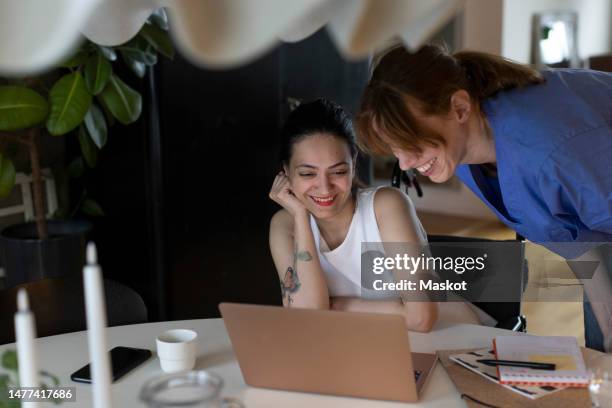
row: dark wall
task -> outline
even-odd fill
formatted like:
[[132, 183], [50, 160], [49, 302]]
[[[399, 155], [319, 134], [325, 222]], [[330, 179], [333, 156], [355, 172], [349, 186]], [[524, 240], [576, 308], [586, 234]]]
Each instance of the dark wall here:
[[347, 63], [339, 55], [325, 32], [319, 33], [302, 42], [282, 45], [246, 67], [224, 71], [210, 71], [193, 66], [178, 55], [174, 61], [162, 60], [155, 69], [152, 88], [148, 91], [146, 80], [138, 85], [149, 94], [145, 101], [158, 100], [157, 105], [149, 106], [141, 123], [113, 133], [111, 140], [123, 137], [121, 144], [110, 141], [98, 174], [100, 201], [109, 215], [96, 226], [96, 238], [100, 243], [106, 274], [133, 287], [142, 294], [154, 319], [180, 319], [218, 316], [217, 305], [221, 301], [281, 304], [278, 280], [268, 249], [268, 226], [271, 215], [279, 208], [268, 198], [268, 192], [278, 167], [276, 161], [278, 130], [288, 110], [286, 99], [290, 97], [307, 100], [322, 96], [335, 100], [354, 112], [367, 77], [367, 62]]
[[204, 71], [183, 60], [177, 60], [161, 66], [158, 74], [165, 183], [169, 312], [174, 319], [217, 315], [216, 306], [222, 300], [238, 300], [263, 303], [276, 300], [277, 286], [274, 282], [266, 244], [266, 222], [274, 210], [266, 200], [267, 184], [274, 156], [275, 134], [278, 117], [278, 86], [279, 68], [276, 52], [247, 67], [223, 72]]

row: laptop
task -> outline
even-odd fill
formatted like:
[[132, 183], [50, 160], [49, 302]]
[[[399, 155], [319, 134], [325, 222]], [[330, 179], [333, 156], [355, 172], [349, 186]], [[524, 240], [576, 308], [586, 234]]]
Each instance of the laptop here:
[[415, 402], [433, 370], [436, 360], [435, 354], [411, 353], [409, 341], [403, 318], [398, 315], [317, 310], [230, 303], [221, 303], [219, 307], [245, 381], [249, 386], [274, 389], [407, 402]]

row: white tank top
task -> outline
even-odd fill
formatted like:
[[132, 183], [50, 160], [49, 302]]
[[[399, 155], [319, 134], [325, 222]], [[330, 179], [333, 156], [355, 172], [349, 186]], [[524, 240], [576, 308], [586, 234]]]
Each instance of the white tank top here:
[[[320, 234], [315, 218], [311, 214], [310, 222], [321, 266], [325, 274], [330, 297], [357, 297], [369, 299], [395, 298], [399, 297], [397, 292], [376, 291], [371, 289], [372, 285], [365, 276], [363, 283], [361, 279], [361, 264], [363, 256], [385, 256], [374, 208], [374, 197], [377, 190], [383, 186], [359, 189], [356, 194], [356, 208], [347, 235], [341, 245], [331, 251]], [[480, 323], [489, 326], [495, 326], [496, 320], [479, 308], [468, 302], [449, 302], [441, 305], [440, 312], [440, 319], [444, 320], [444, 316], [451, 314], [456, 321], [463, 322], [464, 316], [470, 314], [470, 310], [475, 313]], [[416, 213], [415, 207], [410, 205], [410, 217], [415, 224], [415, 228], [421, 244], [427, 244], [427, 235]], [[387, 271], [375, 278], [385, 282], [394, 282], [394, 278], [391, 272]], [[376, 253], [362, 253], [362, 243], [368, 243], [365, 249]], [[405, 195], [406, 200], [411, 201], [410, 197]], [[445, 308], [453, 312], [445, 312]], [[473, 321], [464, 321], [474, 323]]]
[[[356, 190], [356, 208], [347, 235], [342, 243], [337, 248], [330, 250], [320, 233], [314, 217], [310, 215], [310, 222], [320, 262], [326, 277], [330, 297], [357, 297], [374, 299], [379, 298], [397, 297], [397, 294], [393, 295], [388, 293], [371, 289], [371, 284], [362, 285], [361, 268], [362, 256], [368, 256], [367, 252], [362, 254], [362, 243], [376, 243], [367, 245], [368, 251], [374, 250], [377, 256], [384, 256], [384, 251], [374, 209], [374, 195], [381, 186]], [[414, 210], [414, 206], [411, 206], [411, 218], [416, 224], [417, 233], [422, 244], [427, 242], [426, 234]], [[386, 272], [376, 278], [386, 282], [393, 282], [393, 277], [390, 272]], [[406, 195], [407, 200], [411, 199]]]

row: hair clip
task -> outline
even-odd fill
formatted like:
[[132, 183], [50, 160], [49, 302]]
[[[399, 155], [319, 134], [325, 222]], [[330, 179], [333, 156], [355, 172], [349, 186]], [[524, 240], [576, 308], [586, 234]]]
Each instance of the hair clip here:
[[399, 165], [399, 161], [396, 161], [393, 170], [391, 181], [391, 185], [399, 189], [402, 182], [405, 184], [405, 191], [407, 195], [410, 187], [414, 187], [417, 193], [417, 197], [422, 197], [423, 193], [422, 189], [418, 181], [415, 173], [413, 169], [402, 171]]
[[401, 183], [401, 174], [402, 172], [399, 166], [399, 161], [396, 161], [396, 162], [393, 169], [391, 181], [391, 185], [394, 187], [399, 188]]

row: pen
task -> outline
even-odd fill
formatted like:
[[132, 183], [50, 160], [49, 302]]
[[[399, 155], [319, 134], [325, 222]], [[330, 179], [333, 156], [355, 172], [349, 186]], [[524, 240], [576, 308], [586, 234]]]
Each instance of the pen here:
[[550, 363], [543, 363], [523, 361], [500, 360], [490, 359], [481, 359], [476, 361], [489, 366], [504, 366], [521, 367], [534, 369], [545, 370], [555, 370], [557, 365]]

